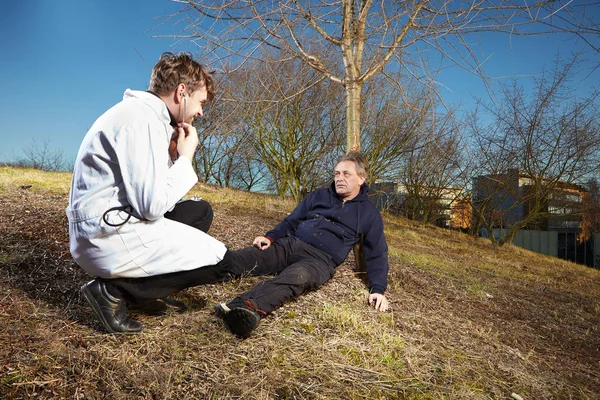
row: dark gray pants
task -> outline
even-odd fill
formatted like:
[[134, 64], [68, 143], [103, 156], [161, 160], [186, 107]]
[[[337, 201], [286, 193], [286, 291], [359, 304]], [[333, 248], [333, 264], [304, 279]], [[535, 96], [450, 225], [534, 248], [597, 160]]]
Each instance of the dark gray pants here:
[[258, 310], [262, 310], [267, 314], [285, 302], [307, 291], [315, 289], [322, 285], [333, 277], [336, 266], [329, 255], [293, 237], [286, 237], [275, 242], [266, 250], [261, 250], [255, 247], [246, 248], [233, 252], [232, 258], [236, 264], [251, 267], [249, 272], [253, 275], [276, 275], [274, 278], [261, 282], [239, 297], [244, 300], [251, 300]]
[[204, 200], [187, 200], [177, 203], [172, 211], [165, 214], [165, 218], [188, 225], [207, 233], [212, 223], [214, 214], [212, 208], [208, 202]]
[[207, 266], [191, 270], [141, 278], [123, 278], [104, 280], [110, 288], [117, 289], [122, 296], [130, 300], [166, 297], [189, 287], [205, 284], [227, 281], [245, 274], [258, 276], [275, 274], [274, 278], [261, 282], [240, 297], [245, 300], [250, 298], [257, 308], [268, 314], [286, 301], [307, 291], [316, 289], [333, 277], [336, 266], [329, 255], [293, 237], [286, 237], [275, 242], [266, 250], [261, 250], [255, 247], [249, 247], [233, 251], [227, 251], [223, 260], [214, 266]]

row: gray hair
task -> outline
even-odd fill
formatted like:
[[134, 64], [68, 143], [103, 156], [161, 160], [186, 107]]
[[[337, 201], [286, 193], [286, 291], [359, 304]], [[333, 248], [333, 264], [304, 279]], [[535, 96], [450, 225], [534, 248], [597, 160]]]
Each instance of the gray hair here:
[[340, 163], [344, 161], [350, 161], [354, 162], [357, 170], [358, 175], [366, 180], [368, 177], [366, 162], [364, 158], [360, 152], [350, 152], [339, 157], [337, 161], [336, 166]]

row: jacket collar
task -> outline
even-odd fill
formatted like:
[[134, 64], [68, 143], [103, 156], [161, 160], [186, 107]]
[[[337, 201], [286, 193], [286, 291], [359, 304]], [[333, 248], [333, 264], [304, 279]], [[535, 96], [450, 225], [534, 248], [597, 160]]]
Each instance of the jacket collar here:
[[123, 96], [123, 100], [132, 99], [136, 99], [154, 110], [162, 121], [165, 123], [169, 123], [173, 120], [172, 116], [167, 107], [160, 97], [145, 91], [142, 91], [127, 89]]
[[[369, 189], [368, 185], [366, 182], [361, 185], [359, 193], [355, 197], [348, 201], [363, 201], [367, 199], [368, 199], [368, 195]], [[335, 189], [335, 182], [332, 182], [329, 188], [329, 189], [333, 196], [342, 201], [344, 201], [342, 199], [337, 193]]]
[[[165, 108], [167, 108], [167, 111], [170, 118], [170, 124], [172, 127], [176, 127], [178, 124], [178, 123], [175, 117], [171, 112], [165, 104]], [[155, 96], [160, 99], [160, 98], [155, 92], [148, 90], [146, 92], [151, 94]], [[161, 100], [162, 102], [162, 99]]]

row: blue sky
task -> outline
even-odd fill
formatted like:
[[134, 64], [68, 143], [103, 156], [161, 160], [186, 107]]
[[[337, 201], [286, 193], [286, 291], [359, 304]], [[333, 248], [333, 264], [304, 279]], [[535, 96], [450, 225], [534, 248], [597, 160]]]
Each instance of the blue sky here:
[[[0, 16], [0, 73], [4, 95], [0, 98], [0, 161], [9, 161], [22, 156], [22, 149], [28, 147], [34, 139], [39, 144], [47, 141], [52, 149], [62, 149], [67, 158], [74, 159], [81, 140], [96, 118], [121, 99], [125, 88], [147, 89], [151, 67], [163, 51], [194, 51], [190, 44], [176, 44], [175, 39], [151, 37], [155, 35], [178, 33], [182, 27], [169, 22], [158, 27], [166, 16], [178, 10], [180, 6], [167, 0], [19, 0], [4, 2]], [[486, 64], [487, 73], [492, 76], [533, 75], [538, 74], [543, 66], [552, 63], [558, 51], [570, 51], [579, 47], [578, 42], [560, 37], [540, 38], [505, 37], [472, 38], [475, 48], [490, 59]], [[480, 80], [455, 67], [446, 70], [437, 77], [443, 86], [442, 95], [447, 102], [463, 103], [465, 110], [473, 106], [473, 96], [486, 97]], [[573, 82], [579, 94], [584, 94], [591, 86], [600, 87], [600, 69], [589, 75], [590, 69], [599, 64], [597, 52], [591, 61], [581, 64], [582, 71]]]
[[74, 158], [82, 138], [96, 118], [121, 99], [125, 88], [147, 89], [151, 67], [163, 51], [191, 50], [184, 47], [174, 47], [174, 39], [151, 38], [153, 35], [176, 32], [172, 25], [154, 29], [164, 18], [157, 18], [178, 11], [179, 5], [163, 0], [17, 0], [3, 3], [0, 15], [0, 70], [3, 92], [0, 102], [1, 137], [0, 160], [12, 159], [35, 138], [38, 143], [48, 141], [51, 147], [62, 149], [69, 158]]

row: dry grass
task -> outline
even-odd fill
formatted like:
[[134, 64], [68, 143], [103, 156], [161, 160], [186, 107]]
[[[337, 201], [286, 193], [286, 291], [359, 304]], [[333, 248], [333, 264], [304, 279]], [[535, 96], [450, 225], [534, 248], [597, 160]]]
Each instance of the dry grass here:
[[[70, 260], [65, 211], [70, 175], [0, 167], [0, 361], [0, 398], [19, 398], [298, 399], [507, 399], [515, 392], [525, 399], [592, 399], [600, 397], [600, 272], [509, 246], [496, 250], [487, 241], [393, 217], [385, 216], [391, 266], [389, 292], [393, 311], [381, 314], [365, 306], [366, 287], [352, 270], [353, 259], [347, 260], [328, 284], [280, 308], [263, 321], [252, 337], [243, 341], [232, 336], [211, 312], [213, 304], [230, 298], [263, 279], [250, 277], [223, 284], [195, 287], [175, 296], [189, 305], [189, 312], [161, 317], [138, 315], [145, 332], [135, 336], [105, 335], [78, 293], [78, 287], [89, 278]], [[232, 248], [248, 245], [253, 237], [269, 229], [292, 209], [293, 204], [273, 197], [198, 185], [193, 192], [212, 202], [216, 214], [211, 233]]]

